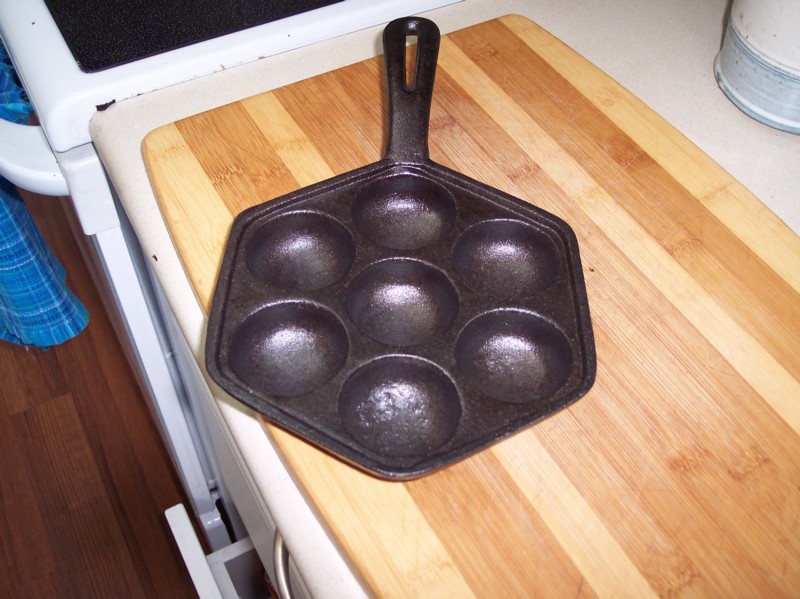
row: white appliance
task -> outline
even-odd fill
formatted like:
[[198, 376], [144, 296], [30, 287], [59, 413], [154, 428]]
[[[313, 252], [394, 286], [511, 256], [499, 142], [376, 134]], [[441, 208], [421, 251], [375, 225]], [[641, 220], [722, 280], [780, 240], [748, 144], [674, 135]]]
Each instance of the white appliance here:
[[[213, 550], [222, 550], [247, 536], [235, 504], [224, 485], [210, 435], [194, 380], [187, 380], [185, 364], [181, 365], [181, 350], [172, 344], [174, 323], [141, 252], [140, 246], [107, 178], [90, 137], [89, 124], [95, 113], [112, 103], [337, 36], [452, 3], [457, 0], [343, 0], [327, 6], [95, 72], [82, 72], [44, 0], [0, 0], [0, 36], [31, 100], [41, 126], [19, 126], [0, 120], [0, 175], [21, 187], [40, 194], [70, 197], [85, 235], [89, 237], [113, 298], [111, 309], [121, 315], [121, 336], [152, 409], [191, 503], [190, 507]], [[279, 542], [274, 556], [285, 561], [285, 552]], [[182, 522], [181, 515], [172, 513], [171, 521]], [[274, 568], [267, 564], [267, 571], [274, 574]]]

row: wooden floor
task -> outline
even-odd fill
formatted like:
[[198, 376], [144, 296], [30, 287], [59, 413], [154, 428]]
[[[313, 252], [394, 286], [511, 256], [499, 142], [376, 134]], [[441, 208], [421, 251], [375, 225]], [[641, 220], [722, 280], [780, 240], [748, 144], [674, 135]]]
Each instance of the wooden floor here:
[[67, 225], [58, 199], [26, 195], [26, 201], [51, 249], [68, 271], [68, 284], [89, 310], [90, 322], [86, 330], [72, 340], [46, 351], [25, 348], [0, 341], [0, 597], [155, 597], [176, 598], [196, 596], [163, 517], [164, 509], [183, 501], [180, 486], [148, 410], [142, 398]]

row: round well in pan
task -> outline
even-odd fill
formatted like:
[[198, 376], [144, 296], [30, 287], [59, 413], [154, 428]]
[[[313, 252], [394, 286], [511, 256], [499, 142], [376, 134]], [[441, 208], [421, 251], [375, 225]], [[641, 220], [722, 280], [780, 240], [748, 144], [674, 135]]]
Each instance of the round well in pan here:
[[559, 255], [557, 247], [546, 235], [527, 223], [513, 219], [494, 219], [481, 222], [467, 229], [455, 243], [453, 251], [453, 265], [460, 278], [472, 289], [502, 298], [526, 297], [550, 285], [557, 275], [559, 266]]
[[455, 355], [458, 367], [463, 376], [484, 394], [502, 401], [514, 403], [525, 403], [552, 395], [566, 382], [573, 367], [573, 356], [568, 340], [556, 326], [534, 313], [511, 309], [500, 309], [483, 314], [470, 321], [460, 333], [455, 346]]
[[336, 315], [327, 309], [308, 302], [290, 301], [264, 307], [243, 321], [232, 334], [229, 347], [229, 362], [233, 371], [255, 392], [282, 397], [298, 396], [317, 389], [337, 373], [347, 358], [349, 345], [346, 331]]
[[339, 223], [329, 216], [314, 212], [297, 211], [285, 214], [269, 220], [254, 233], [247, 245], [245, 257], [248, 267], [255, 276], [269, 284], [282, 289], [313, 290], [324, 288], [336, 282], [348, 271], [355, 255], [354, 241], [348, 231]]
[[451, 438], [461, 417], [461, 404], [456, 386], [443, 370], [431, 362], [412, 356], [389, 355], [375, 359], [365, 364], [350, 375], [343, 386], [339, 402], [339, 413], [345, 429], [361, 445], [381, 455], [399, 457], [424, 455], [440, 447]]
[[354, 221], [360, 233], [375, 243], [384, 247], [403, 250], [418, 249], [432, 244], [442, 239], [452, 229], [456, 216], [456, 203], [449, 191], [442, 186], [420, 176], [408, 174], [400, 174], [382, 178], [368, 184], [359, 190], [352, 209]]
[[390, 259], [371, 264], [354, 278], [347, 290], [347, 309], [351, 319], [364, 334], [379, 342], [396, 346], [409, 346], [422, 343], [447, 330], [456, 316], [458, 309], [458, 295], [447, 277], [435, 267], [420, 261], [408, 259]]

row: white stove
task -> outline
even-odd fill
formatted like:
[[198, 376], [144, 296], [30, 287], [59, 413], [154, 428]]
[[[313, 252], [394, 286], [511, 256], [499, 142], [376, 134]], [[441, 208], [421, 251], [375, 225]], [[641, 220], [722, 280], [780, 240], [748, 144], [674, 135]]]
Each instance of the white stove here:
[[[92, 73], [82, 71], [43, 0], [0, 0], [0, 34], [37, 114], [44, 137], [36, 130], [3, 128], [5, 143], [24, 150], [27, 159], [47, 167], [38, 179], [30, 166], [20, 172], [13, 171], [13, 158], [0, 158], [0, 165], [6, 178], [33, 191], [54, 195], [67, 195], [67, 187], [60, 179], [51, 155], [55, 152], [61, 165], [70, 158], [61, 155], [90, 142], [89, 123], [94, 114], [113, 103], [253, 61], [385, 22], [394, 18], [451, 4], [457, 0], [345, 0], [320, 8]], [[89, 234], [118, 225], [111, 210], [98, 211], [95, 205], [85, 206], [78, 202], [77, 207], [85, 232]]]
[[346, 0], [314, 10], [173, 50], [93, 73], [82, 72], [43, 0], [3, 0], [0, 4], [0, 32], [25, 87], [31, 98], [52, 150], [60, 153], [90, 142], [88, 122], [97, 110], [108, 104], [296, 48], [385, 22], [393, 18], [451, 4], [454, 0]]
[[[114, 103], [328, 39], [457, 2], [453, 0], [342, 0], [319, 8], [94, 72], [83, 72], [48, 8], [47, 0], [0, 0], [0, 36], [34, 107], [41, 126], [19, 126], [0, 120], [0, 175], [32, 192], [71, 198], [84, 234], [88, 236], [109, 287], [109, 309], [120, 313], [122, 325], [117, 332], [130, 355], [190, 501], [190, 507], [212, 550], [222, 550], [248, 535], [220, 474], [219, 463], [198, 400], [194, 381], [186, 380], [174, 342], [174, 325], [136, 237], [103, 168], [90, 136], [91, 118]], [[272, 563], [265, 563], [268, 573], [274, 576]]]

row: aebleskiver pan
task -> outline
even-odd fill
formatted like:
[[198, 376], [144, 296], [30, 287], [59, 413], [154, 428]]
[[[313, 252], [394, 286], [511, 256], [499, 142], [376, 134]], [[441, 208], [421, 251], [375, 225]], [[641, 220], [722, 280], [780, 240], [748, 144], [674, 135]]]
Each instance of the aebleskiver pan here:
[[[379, 161], [246, 210], [234, 219], [210, 313], [206, 353], [208, 372], [223, 389], [276, 424], [348, 462], [377, 476], [404, 481], [431, 472], [464, 458], [573, 403], [590, 389], [595, 377], [596, 357], [577, 241], [570, 227], [556, 216], [432, 161], [428, 149], [429, 122], [439, 44], [439, 29], [428, 19], [409, 17], [388, 23], [383, 35], [389, 104], [389, 129], [384, 157]], [[406, 41], [411, 36], [418, 38], [412, 82], [406, 82]]]

